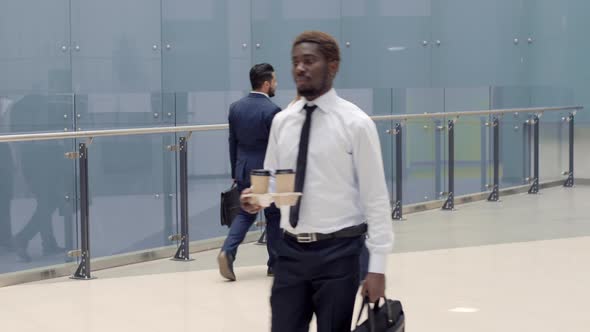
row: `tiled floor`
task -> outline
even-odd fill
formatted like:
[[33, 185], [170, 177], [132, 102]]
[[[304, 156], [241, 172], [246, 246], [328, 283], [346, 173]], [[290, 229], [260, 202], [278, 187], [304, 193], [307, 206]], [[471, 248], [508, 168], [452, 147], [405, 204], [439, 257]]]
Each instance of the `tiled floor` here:
[[[590, 196], [590, 187], [578, 187], [571, 190], [557, 188], [543, 191], [539, 196], [522, 195], [507, 197], [500, 203], [481, 202], [462, 206], [455, 212], [432, 211], [409, 215], [404, 223], [396, 223], [396, 248], [389, 258], [387, 295], [402, 300], [406, 310], [408, 331], [486, 332], [513, 331], [588, 331], [590, 324], [589, 305], [590, 287], [586, 284], [590, 278], [590, 214], [585, 210]], [[0, 325], [3, 331], [234, 331], [269, 331], [269, 293], [272, 279], [265, 276], [265, 248], [247, 243], [240, 248], [237, 265], [238, 282], [226, 283], [218, 276], [215, 260], [216, 251], [194, 254], [195, 262], [183, 263], [163, 260], [94, 272], [98, 279], [90, 281], [74, 281], [64, 278], [17, 286], [0, 288]]]

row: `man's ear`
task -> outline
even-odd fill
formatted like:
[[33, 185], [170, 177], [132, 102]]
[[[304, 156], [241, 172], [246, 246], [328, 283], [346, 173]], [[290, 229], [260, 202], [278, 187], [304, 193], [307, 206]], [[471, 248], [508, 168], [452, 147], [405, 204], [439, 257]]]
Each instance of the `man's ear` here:
[[339, 70], [339, 66], [340, 62], [338, 61], [332, 61], [328, 63], [328, 67], [330, 76], [334, 79], [336, 76]]

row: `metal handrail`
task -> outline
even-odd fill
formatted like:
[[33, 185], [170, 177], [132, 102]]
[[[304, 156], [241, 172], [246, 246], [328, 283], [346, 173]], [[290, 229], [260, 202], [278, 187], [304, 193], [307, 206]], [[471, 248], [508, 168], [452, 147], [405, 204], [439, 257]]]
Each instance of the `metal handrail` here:
[[[67, 132], [31, 133], [4, 135], [0, 135], [0, 143], [5, 142], [39, 141], [64, 139], [91, 138], [111, 136], [122, 136], [156, 134], [165, 134], [183, 132], [193, 132], [223, 130], [228, 129], [228, 124], [213, 124], [209, 125], [199, 125], [164, 127], [149, 127], [118, 129], [98, 130]], [[465, 116], [488, 115], [497, 115], [511, 113], [532, 113], [541, 114], [545, 112], [564, 111], [574, 111], [582, 110], [584, 106], [566, 106], [564, 107], [523, 108], [487, 110], [440, 113], [407, 114], [393, 115], [384, 115], [370, 116], [375, 121], [400, 121], [429, 118], [429, 119], [442, 118], [449, 118]]]
[[119, 129], [97, 130], [70, 132], [31, 133], [7, 135], [0, 136], [0, 142], [12, 142], [35, 141], [84, 138], [91, 138], [113, 136], [126, 136], [135, 135], [158, 134], [163, 134], [183, 132], [189, 132], [208, 131], [229, 129], [227, 124], [214, 124], [212, 125], [199, 125], [185, 126], [163, 127], [148, 127]]
[[437, 113], [410, 114], [392, 115], [380, 115], [371, 117], [374, 121], [393, 120], [391, 121], [400, 120], [422, 119], [426, 118], [428, 119], [443, 118], [457, 118], [463, 116], [492, 115], [498, 115], [514, 113], [532, 113], [541, 114], [545, 112], [566, 111], [574, 111], [582, 110], [584, 106], [565, 106], [563, 107], [555, 107], [533, 108], [522, 108], [502, 109], [488, 110], [466, 111], [457, 112]]
[[[69, 152], [64, 155], [69, 159], [79, 159], [80, 216], [80, 249], [71, 251], [67, 254], [81, 257], [78, 267], [71, 278], [85, 280], [94, 279], [91, 273], [89, 205], [88, 168], [88, 146], [96, 137], [180, 133], [186, 133], [178, 139], [178, 145], [167, 146], [168, 150], [179, 154], [179, 194], [181, 215], [180, 220], [180, 234], [171, 235], [168, 239], [181, 241], [173, 259], [186, 262], [190, 261], [188, 209], [188, 142], [193, 132], [229, 129], [227, 124], [135, 128], [66, 132], [38, 133], [26, 133], [0, 136], [0, 142], [15, 142], [65, 139], [88, 138], [88, 143], [78, 142], [78, 152]], [[574, 116], [577, 110], [582, 110], [583, 106], [568, 106], [562, 107], [528, 108], [474, 111], [468, 112], [433, 113], [372, 116], [373, 121], [396, 121], [395, 128], [387, 132], [396, 136], [396, 203], [392, 215], [392, 219], [402, 219], [402, 145], [402, 125], [406, 120], [428, 118], [432, 119], [441, 118], [448, 120], [448, 161], [449, 193], [443, 209], [448, 210], [454, 210], [454, 129], [456, 120], [462, 116], [495, 115], [494, 120], [494, 191], [488, 200], [498, 201], [499, 143], [499, 128], [498, 115], [510, 113], [532, 113], [534, 118], [526, 123], [534, 129], [534, 147], [535, 173], [532, 186], [528, 193], [537, 193], [539, 186], [539, 118], [544, 112], [561, 111], [571, 111], [568, 117], [570, 141], [570, 165], [569, 178], [565, 185], [569, 187], [573, 186], [573, 128]]]

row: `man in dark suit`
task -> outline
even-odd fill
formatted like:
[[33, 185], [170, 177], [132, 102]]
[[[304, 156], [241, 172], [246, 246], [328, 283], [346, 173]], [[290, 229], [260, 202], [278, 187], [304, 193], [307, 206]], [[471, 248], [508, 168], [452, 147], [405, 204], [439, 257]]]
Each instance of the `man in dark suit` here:
[[[274, 96], [277, 83], [273, 67], [269, 64], [263, 63], [252, 67], [250, 71], [250, 80], [253, 91], [249, 94], [230, 106], [229, 115], [229, 140], [232, 177], [240, 191], [250, 187], [250, 170], [263, 168], [264, 160], [273, 118], [281, 109], [269, 99]], [[235, 281], [236, 277], [233, 270], [233, 265], [239, 245], [254, 222], [257, 214], [250, 214], [242, 209], [233, 221], [228, 235], [218, 257], [219, 270], [221, 275], [228, 280]], [[267, 275], [272, 276], [276, 252], [276, 244], [280, 239], [280, 211], [273, 205], [265, 209], [267, 249], [269, 254]]]
[[[42, 241], [43, 255], [47, 256], [63, 254], [66, 250], [58, 245], [54, 232], [52, 220], [52, 214], [62, 206], [65, 189], [65, 174], [62, 170], [68, 166], [68, 161], [63, 157], [65, 148], [62, 141], [37, 141], [35, 142], [28, 142], [18, 146], [17, 155], [20, 160], [20, 166], [28, 187], [36, 201], [35, 211], [27, 223], [14, 237], [14, 244], [18, 260], [22, 262], [28, 262], [33, 261], [27, 250], [29, 241], [39, 234]], [[35, 94], [25, 96], [14, 104], [12, 108], [10, 119], [14, 131], [23, 131], [30, 132], [37, 131], [48, 123], [52, 123], [47, 119], [55, 119], [62, 112], [48, 96]], [[42, 172], [39, 166], [41, 162], [43, 165]]]

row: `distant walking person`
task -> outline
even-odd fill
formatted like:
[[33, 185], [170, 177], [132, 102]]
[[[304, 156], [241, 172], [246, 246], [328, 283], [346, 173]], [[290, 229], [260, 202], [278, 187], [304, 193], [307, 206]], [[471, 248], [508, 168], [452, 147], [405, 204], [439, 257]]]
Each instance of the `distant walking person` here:
[[[37, 141], [20, 145], [17, 150], [23, 175], [36, 202], [35, 210], [27, 224], [14, 236], [14, 245], [18, 260], [24, 262], [33, 261], [27, 250], [29, 242], [39, 233], [42, 245], [42, 253], [46, 256], [59, 255], [65, 253], [65, 248], [59, 246], [56, 240], [52, 222], [53, 213], [62, 206], [66, 183], [65, 174], [63, 168], [67, 163], [63, 156], [65, 150], [61, 141]], [[14, 128], [21, 131], [37, 131], [44, 119], [42, 116], [48, 117], [57, 115], [58, 110], [54, 109], [47, 96], [31, 94], [24, 97], [13, 105], [10, 118]]]
[[[268, 142], [270, 130], [273, 118], [281, 109], [269, 99], [274, 96], [277, 83], [274, 69], [270, 64], [262, 63], [252, 67], [250, 71], [250, 80], [253, 91], [249, 94], [231, 105], [229, 112], [229, 146], [232, 176], [240, 191], [250, 186], [250, 170], [263, 168], [264, 159]], [[235, 281], [236, 277], [233, 269], [238, 247], [256, 219], [256, 213], [251, 213], [241, 210], [233, 221], [228, 235], [218, 256], [219, 273], [228, 280]], [[267, 247], [269, 258], [267, 264], [267, 275], [272, 276], [276, 253], [276, 244], [280, 237], [280, 212], [273, 204], [264, 211], [267, 223], [266, 228]]]

